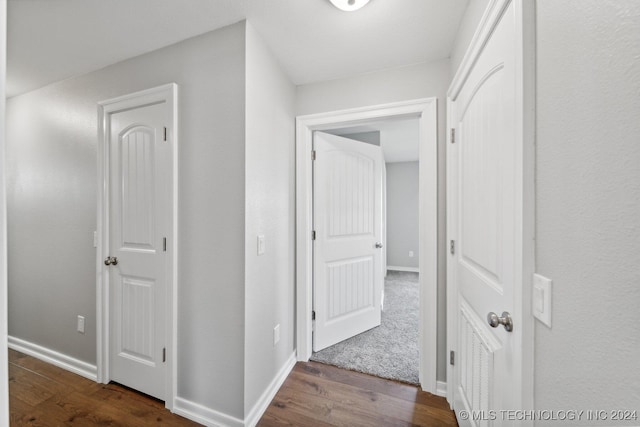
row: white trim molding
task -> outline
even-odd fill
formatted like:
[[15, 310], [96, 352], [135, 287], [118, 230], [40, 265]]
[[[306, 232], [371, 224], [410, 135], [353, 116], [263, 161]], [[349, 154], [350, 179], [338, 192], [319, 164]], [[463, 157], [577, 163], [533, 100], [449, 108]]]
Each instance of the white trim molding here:
[[176, 414], [207, 426], [216, 427], [253, 427], [257, 424], [264, 413], [295, 365], [296, 361], [296, 354], [293, 352], [254, 405], [244, 420], [238, 418], [215, 410], [181, 397], [175, 397], [173, 412]]
[[246, 417], [244, 425], [248, 427], [254, 427], [258, 422], [264, 413], [293, 368], [296, 363], [296, 354], [294, 351], [283, 366], [262, 394], [249, 413]]
[[91, 380], [97, 381], [97, 368], [96, 366], [59, 352], [25, 340], [11, 336], [8, 336], [8, 347], [14, 350], [28, 355], [61, 368]]
[[96, 278], [97, 366], [97, 381], [103, 383], [108, 383], [110, 379], [109, 372], [109, 343], [110, 339], [109, 320], [109, 269], [104, 267], [103, 260], [109, 253], [109, 149], [109, 139], [110, 115], [128, 108], [165, 102], [169, 107], [169, 119], [167, 125], [168, 137], [172, 143], [172, 171], [166, 171], [172, 174], [171, 193], [172, 209], [170, 213], [172, 229], [168, 232], [169, 242], [167, 253], [171, 260], [166, 266], [167, 287], [166, 292], [166, 316], [165, 335], [167, 363], [165, 386], [165, 407], [172, 411], [177, 393], [177, 343], [178, 257], [178, 149], [179, 145], [178, 118], [178, 87], [175, 82], [103, 101], [98, 103], [98, 142], [97, 167], [98, 171], [97, 222]]
[[176, 414], [209, 427], [244, 427], [244, 423], [243, 420], [209, 408], [205, 406], [180, 397], [175, 397], [174, 402], [174, 407], [172, 412]]
[[392, 271], [408, 272], [412, 272], [419, 273], [419, 271], [420, 271], [418, 267], [408, 267], [394, 266], [390, 266], [388, 265], [386, 269], [387, 271], [391, 270]]
[[0, 0], [0, 46], [3, 46], [0, 50], [0, 130], [0, 177], [0, 348], [4, 349], [0, 353], [0, 425], [8, 426], [10, 421], [9, 412], [9, 390], [7, 354], [6, 350], [8, 330], [8, 306], [7, 301], [8, 297], [7, 276], [7, 227], [5, 161], [5, 143], [6, 90], [6, 76], [7, 16], [7, 0]]
[[419, 176], [420, 186], [419, 215], [420, 237], [419, 265], [420, 275], [420, 380], [423, 390], [433, 393], [436, 391], [437, 351], [437, 177], [438, 170], [437, 153], [437, 98], [425, 98], [414, 100], [296, 117], [296, 324], [297, 360], [308, 361], [312, 353], [312, 302], [313, 266], [311, 233], [313, 221], [312, 164], [311, 155], [314, 131], [342, 128], [393, 118], [417, 118], [420, 125], [420, 163]]
[[445, 397], [447, 396], [447, 382], [439, 381], [437, 381], [436, 390], [435, 394], [438, 396]]

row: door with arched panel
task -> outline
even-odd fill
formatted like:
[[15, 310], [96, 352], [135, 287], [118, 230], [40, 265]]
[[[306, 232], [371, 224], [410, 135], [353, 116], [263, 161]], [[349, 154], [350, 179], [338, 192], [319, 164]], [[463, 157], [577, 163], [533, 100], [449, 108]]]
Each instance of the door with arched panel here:
[[110, 379], [160, 399], [165, 399], [165, 364], [166, 360], [165, 325], [165, 297], [168, 284], [167, 269], [167, 236], [170, 229], [172, 148], [167, 138], [166, 126], [169, 107], [165, 102], [129, 108], [111, 113], [109, 123], [109, 257], [104, 261], [109, 267], [109, 328], [110, 332], [109, 373]]

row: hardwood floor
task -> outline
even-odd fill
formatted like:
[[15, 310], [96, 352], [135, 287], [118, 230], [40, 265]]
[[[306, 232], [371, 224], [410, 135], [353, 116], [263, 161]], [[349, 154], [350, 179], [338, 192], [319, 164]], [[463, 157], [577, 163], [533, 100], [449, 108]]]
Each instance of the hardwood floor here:
[[164, 426], [198, 426], [198, 424], [171, 413], [163, 407], [165, 403], [116, 384], [99, 384], [34, 358], [9, 349], [10, 426]]
[[258, 425], [262, 427], [281, 426], [360, 426], [365, 427], [382, 426], [457, 426], [455, 416], [445, 399], [420, 390], [416, 387], [355, 372], [345, 370], [315, 362], [297, 364], [269, 406]]
[[[262, 427], [279, 426], [311, 427], [316, 426], [457, 426], [456, 420], [445, 399], [420, 391], [416, 387], [314, 362], [297, 364], [257, 425]], [[99, 384], [19, 352], [9, 350], [10, 421], [12, 426], [195, 426], [200, 425], [166, 411], [162, 402], [116, 384]]]

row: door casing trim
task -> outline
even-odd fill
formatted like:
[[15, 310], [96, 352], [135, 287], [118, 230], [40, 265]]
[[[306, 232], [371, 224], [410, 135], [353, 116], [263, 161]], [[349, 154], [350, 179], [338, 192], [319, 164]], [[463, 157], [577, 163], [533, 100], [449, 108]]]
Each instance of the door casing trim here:
[[178, 88], [175, 82], [103, 101], [98, 103], [98, 139], [97, 162], [98, 169], [96, 279], [97, 382], [108, 383], [110, 379], [109, 368], [110, 323], [109, 314], [109, 269], [104, 267], [103, 260], [109, 253], [109, 189], [109, 142], [110, 114], [135, 107], [166, 102], [169, 108], [168, 136], [172, 142], [172, 208], [170, 214], [171, 231], [167, 233], [170, 237], [167, 254], [171, 258], [167, 265], [167, 272], [165, 334], [167, 357], [165, 387], [165, 407], [172, 411], [177, 393], [177, 302], [178, 282], [177, 278], [178, 240]]
[[438, 229], [437, 222], [438, 210], [437, 195], [438, 187], [437, 130], [437, 97], [400, 102], [301, 116], [296, 117], [296, 348], [298, 361], [308, 361], [312, 353], [312, 318], [313, 251], [311, 234], [313, 222], [312, 159], [313, 132], [363, 124], [367, 122], [392, 118], [418, 118], [420, 125], [419, 182], [420, 187], [419, 204], [420, 252], [419, 259], [420, 281], [420, 382], [423, 390], [433, 393], [437, 392], [437, 337]]

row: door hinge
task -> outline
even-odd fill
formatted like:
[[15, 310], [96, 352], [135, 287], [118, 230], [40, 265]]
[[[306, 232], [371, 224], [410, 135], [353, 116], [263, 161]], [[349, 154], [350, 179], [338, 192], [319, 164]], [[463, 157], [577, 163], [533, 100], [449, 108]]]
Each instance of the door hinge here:
[[163, 363], [166, 362], [166, 348], [167, 347], [163, 348], [163, 357], [162, 355], [163, 361], [162, 359]]
[[455, 137], [455, 128], [451, 128], [450, 141], [451, 143], [455, 143], [456, 142]]
[[311, 234], [312, 238], [312, 240], [316, 240], [316, 232], [314, 229]]
[[311, 152], [311, 157], [312, 161], [315, 161], [316, 159], [316, 152], [317, 151], [313, 150]]
[[455, 353], [454, 351], [450, 351], [450, 365], [455, 365]]
[[163, 239], [163, 251], [166, 252], [167, 250], [167, 239], [165, 236]]
[[312, 320], [315, 320], [316, 318], [316, 313], [314, 309], [312, 312]]
[[452, 240], [450, 242], [450, 251], [451, 255], [454, 255], [455, 253], [455, 242], [456, 241]]

